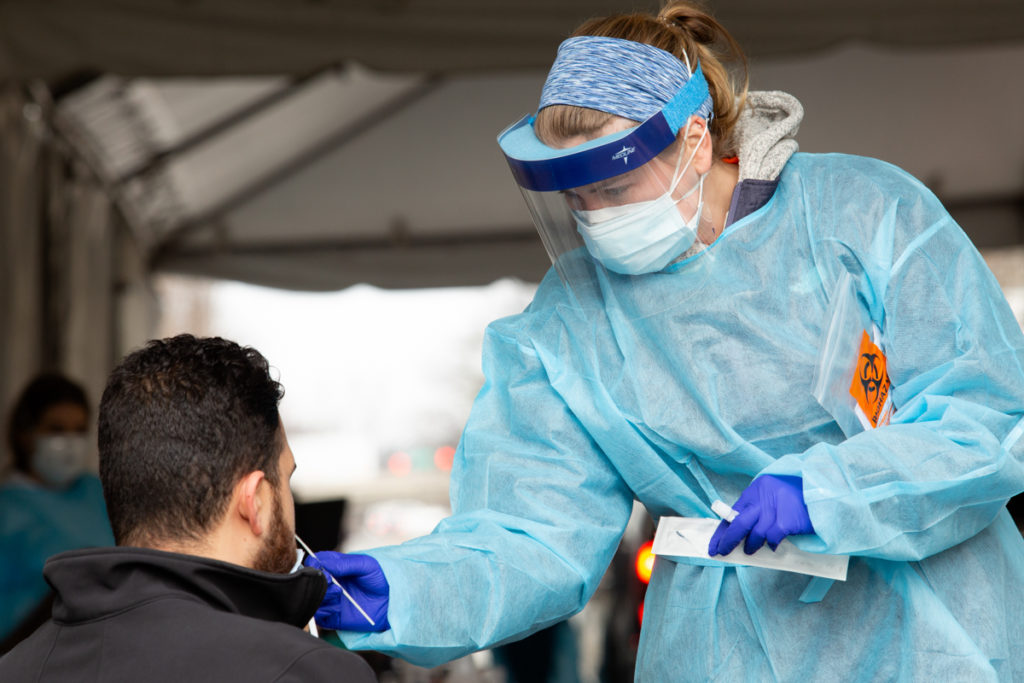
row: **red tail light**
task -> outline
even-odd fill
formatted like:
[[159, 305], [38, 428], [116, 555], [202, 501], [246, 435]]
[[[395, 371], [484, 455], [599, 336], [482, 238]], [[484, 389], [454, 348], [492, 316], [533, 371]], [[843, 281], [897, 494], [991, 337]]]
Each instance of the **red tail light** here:
[[641, 546], [636, 555], [635, 566], [636, 574], [639, 580], [648, 585], [651, 575], [655, 556], [652, 551], [653, 542], [649, 541]]

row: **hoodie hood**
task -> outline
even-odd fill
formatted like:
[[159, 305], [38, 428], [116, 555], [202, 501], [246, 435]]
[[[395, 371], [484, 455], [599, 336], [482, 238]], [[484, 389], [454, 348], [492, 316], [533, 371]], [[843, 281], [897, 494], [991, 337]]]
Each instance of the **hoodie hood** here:
[[798, 146], [795, 137], [803, 117], [803, 107], [794, 96], [779, 91], [756, 91], [748, 93], [744, 109], [737, 124], [736, 135], [739, 152], [739, 172], [737, 185], [733, 192], [727, 220], [727, 226], [758, 210], [770, 200], [778, 184], [779, 175], [791, 156], [797, 152]]
[[739, 151], [739, 181], [750, 180], [776, 180], [790, 157], [799, 150], [795, 137], [803, 117], [803, 107], [794, 96], [780, 91], [755, 91], [748, 93], [745, 107], [737, 124], [737, 139]]
[[278, 574], [259, 571], [212, 559], [142, 548], [117, 547], [71, 551], [54, 556], [44, 565], [44, 577], [56, 592], [53, 610], [54, 621], [64, 625], [104, 618], [148, 602], [164, 599], [182, 599], [199, 600], [216, 609], [266, 620], [288, 623], [300, 628], [308, 623], [319, 606], [327, 587], [323, 574], [314, 569], [303, 569], [291, 574]]

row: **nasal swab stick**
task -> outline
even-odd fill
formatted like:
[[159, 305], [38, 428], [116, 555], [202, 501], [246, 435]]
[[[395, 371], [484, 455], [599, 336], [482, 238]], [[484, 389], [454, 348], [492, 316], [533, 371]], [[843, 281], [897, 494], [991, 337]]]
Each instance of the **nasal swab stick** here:
[[[326, 572], [333, 582], [342, 592], [344, 596], [359, 612], [371, 625], [376, 626], [373, 620], [338, 581], [328, 572]], [[306, 552], [310, 556], [318, 560], [317, 556], [299, 536], [295, 533], [295, 539]]]

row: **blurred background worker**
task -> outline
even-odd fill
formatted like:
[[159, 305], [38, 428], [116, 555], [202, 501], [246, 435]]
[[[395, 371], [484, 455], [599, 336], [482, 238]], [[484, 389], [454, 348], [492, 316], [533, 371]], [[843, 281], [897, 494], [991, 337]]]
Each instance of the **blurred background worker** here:
[[[659, 12], [588, 21], [563, 43], [542, 92], [539, 112], [511, 126], [498, 138], [554, 265], [525, 313], [492, 323], [484, 340], [485, 381], [461, 439], [450, 483], [454, 514], [428, 536], [358, 555], [323, 553], [319, 559], [373, 618], [374, 628], [333, 588], [318, 615], [324, 625], [343, 629], [346, 646], [390, 651], [417, 663], [438, 662], [530, 633], [582, 609], [608, 565], [637, 498], [655, 518], [671, 515], [713, 518], [712, 501], [733, 502], [740, 515], [711, 538], [705, 558], [654, 562], [635, 673], [638, 680], [824, 680], [836, 674], [859, 680], [1024, 679], [1019, 647], [1024, 643], [1024, 544], [1004, 506], [1024, 488], [1024, 337], [983, 259], [939, 202], [921, 183], [892, 165], [857, 156], [796, 154], [801, 105], [785, 92], [746, 92], [745, 59], [727, 32], [704, 11], [680, 1]], [[726, 564], [715, 558], [742, 544], [749, 553], [787, 538], [806, 551], [852, 556], [847, 580], [833, 584], [799, 574]]]
[[41, 574], [47, 556], [82, 547], [113, 545], [114, 541], [106, 513], [100, 481], [88, 468], [90, 453], [90, 408], [85, 391], [76, 383], [58, 374], [43, 374], [26, 385], [10, 414], [7, 433], [12, 465], [0, 484], [0, 596], [0, 651], [6, 651], [50, 617], [51, 591]]

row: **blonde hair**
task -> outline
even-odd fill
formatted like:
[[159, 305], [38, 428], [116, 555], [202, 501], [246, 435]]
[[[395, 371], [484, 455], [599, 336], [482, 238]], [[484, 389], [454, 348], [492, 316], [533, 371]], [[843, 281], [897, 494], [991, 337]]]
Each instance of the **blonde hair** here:
[[[618, 38], [646, 44], [662, 49], [694, 67], [699, 62], [712, 97], [714, 117], [709, 127], [713, 144], [719, 156], [736, 155], [734, 132], [745, 102], [748, 85], [747, 60], [741, 48], [724, 27], [696, 4], [684, 1], [668, 3], [656, 16], [644, 13], [626, 14], [588, 20], [575, 30], [571, 36], [594, 36]], [[596, 110], [568, 105], [553, 105], [541, 109], [533, 126], [539, 139], [548, 143], [580, 135], [589, 137], [601, 130], [615, 115]]]

